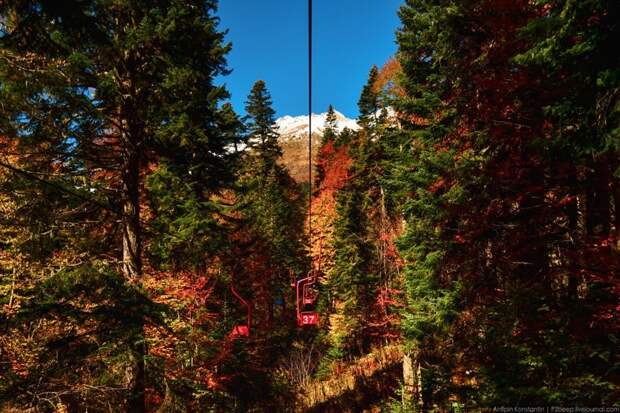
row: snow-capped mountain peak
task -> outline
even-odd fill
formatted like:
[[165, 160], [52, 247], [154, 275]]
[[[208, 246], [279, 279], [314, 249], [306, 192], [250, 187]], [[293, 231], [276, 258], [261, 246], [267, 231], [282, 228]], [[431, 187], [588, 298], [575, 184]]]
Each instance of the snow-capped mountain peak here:
[[[276, 120], [276, 124], [278, 127], [278, 131], [284, 140], [296, 139], [300, 139], [308, 136], [308, 115], [294, 116], [286, 115]], [[356, 121], [348, 118], [338, 111], [335, 111], [337, 122], [337, 128], [338, 132], [342, 131], [345, 127], [356, 131], [359, 127]], [[322, 134], [325, 127], [327, 112], [320, 114], [312, 114], [312, 134]]]

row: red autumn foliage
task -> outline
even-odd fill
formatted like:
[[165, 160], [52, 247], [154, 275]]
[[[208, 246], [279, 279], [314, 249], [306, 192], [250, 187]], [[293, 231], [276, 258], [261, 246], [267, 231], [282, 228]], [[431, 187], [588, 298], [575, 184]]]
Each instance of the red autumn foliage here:
[[324, 272], [328, 271], [331, 265], [333, 253], [330, 247], [333, 240], [333, 225], [336, 214], [336, 193], [345, 186], [350, 178], [349, 173], [352, 161], [348, 153], [349, 149], [347, 145], [336, 147], [333, 140], [329, 140], [321, 148], [317, 157], [316, 163], [324, 172], [324, 177], [317, 193], [312, 200], [312, 211], [313, 245], [311, 245], [311, 253], [315, 261], [321, 265]]
[[394, 57], [392, 57], [380, 68], [377, 79], [374, 85], [374, 92], [393, 97], [404, 96], [405, 92], [401, 85], [400, 86], [399, 78], [402, 72], [400, 61]]

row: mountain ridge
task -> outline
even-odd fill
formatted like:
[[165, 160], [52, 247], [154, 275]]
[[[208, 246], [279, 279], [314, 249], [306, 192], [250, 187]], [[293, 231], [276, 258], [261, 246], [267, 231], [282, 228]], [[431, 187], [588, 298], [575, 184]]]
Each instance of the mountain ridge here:
[[[277, 119], [275, 124], [278, 128], [278, 132], [283, 143], [291, 140], [299, 140], [307, 137], [309, 128], [308, 115], [292, 116], [288, 114]], [[345, 128], [353, 130], [360, 129], [356, 120], [348, 118], [341, 113], [335, 110], [336, 118], [336, 128], [339, 133]], [[325, 127], [327, 112], [318, 114], [312, 113], [312, 134], [322, 135]]]

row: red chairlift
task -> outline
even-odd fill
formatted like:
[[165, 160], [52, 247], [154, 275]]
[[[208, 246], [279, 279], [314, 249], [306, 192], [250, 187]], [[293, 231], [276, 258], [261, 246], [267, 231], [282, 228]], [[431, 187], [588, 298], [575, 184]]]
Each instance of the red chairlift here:
[[301, 279], [296, 282], [296, 293], [297, 315], [297, 322], [299, 326], [306, 326], [317, 325], [319, 320], [318, 313], [314, 309], [318, 296], [318, 291], [315, 286], [316, 280], [316, 275], [313, 270], [307, 277]]
[[246, 324], [236, 325], [233, 329], [229, 335], [229, 337], [234, 338], [245, 337], [249, 337], [250, 333], [250, 329], [252, 318], [252, 308], [250, 304], [238, 294], [232, 285], [231, 285], [230, 289], [232, 293], [241, 303], [241, 304], [247, 308], [247, 317]]

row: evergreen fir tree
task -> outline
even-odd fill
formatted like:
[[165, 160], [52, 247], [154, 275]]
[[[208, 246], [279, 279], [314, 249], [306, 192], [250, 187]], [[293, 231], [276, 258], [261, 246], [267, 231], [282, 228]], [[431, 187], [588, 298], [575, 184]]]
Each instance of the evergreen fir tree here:
[[239, 154], [242, 150], [241, 146], [247, 143], [247, 138], [245, 135], [245, 126], [242, 121], [236, 113], [230, 103], [226, 103], [222, 106], [220, 126], [222, 133], [226, 134], [224, 141], [232, 143], [235, 154]]
[[359, 110], [359, 121], [362, 126], [368, 126], [371, 121], [377, 121], [377, 113], [380, 108], [379, 96], [375, 89], [375, 85], [377, 81], [379, 72], [377, 66], [373, 65], [369, 73], [368, 79], [366, 84], [363, 88], [358, 104]]
[[338, 132], [338, 123], [336, 114], [334, 109], [331, 103], [328, 107], [323, 133], [322, 144], [324, 145], [327, 141], [336, 139]]
[[263, 81], [258, 81], [248, 97], [248, 116], [246, 120], [249, 139], [257, 142], [244, 156], [238, 176], [235, 209], [242, 216], [242, 225], [240, 230], [252, 238], [253, 260], [265, 263], [264, 273], [248, 274], [250, 283], [261, 285], [273, 297], [285, 297], [289, 288], [291, 270], [298, 274], [303, 270], [305, 263], [305, 254], [302, 240], [303, 234], [303, 201], [299, 188], [286, 169], [277, 162], [282, 150], [278, 141], [279, 136], [271, 121], [274, 112], [271, 106], [271, 99]]
[[335, 111], [332, 105], [329, 105], [327, 113], [322, 137], [315, 162], [315, 176], [314, 185], [316, 189], [319, 189], [324, 178], [325, 173], [324, 168], [325, 163], [329, 161], [325, 156], [325, 151], [326, 145], [331, 144], [333, 146], [338, 136], [337, 119]]
[[359, 189], [353, 186], [339, 192], [337, 208], [337, 218], [334, 224], [334, 240], [333, 244], [335, 252], [334, 265], [329, 276], [329, 283], [328, 287], [335, 303], [335, 319], [338, 323], [331, 326], [329, 337], [333, 347], [331, 351], [331, 356], [359, 355], [368, 350], [365, 340], [365, 321], [369, 319], [370, 305], [373, 299], [373, 293], [376, 280], [371, 266], [372, 254], [368, 240], [367, 227], [368, 223], [364, 213], [361, 208], [363, 195]]
[[272, 101], [263, 81], [257, 81], [248, 97], [246, 127], [249, 132], [248, 139], [258, 141], [243, 161], [244, 165], [241, 172], [242, 197], [238, 205], [244, 209], [244, 214], [253, 221], [252, 225], [265, 241], [271, 244], [274, 249], [273, 262], [286, 268], [287, 264], [298, 259], [300, 251], [300, 233], [295, 225], [301, 225], [301, 220], [292, 219], [301, 217], [298, 189], [285, 168], [277, 163], [278, 158], [282, 152], [278, 139], [279, 135], [274, 127]]
[[260, 80], [254, 84], [246, 103], [247, 121], [246, 123], [250, 145], [258, 151], [265, 160], [274, 161], [283, 154], [278, 142], [278, 134], [276, 129], [274, 116], [275, 112], [272, 107], [272, 102], [270, 94], [267, 89], [264, 81]]

